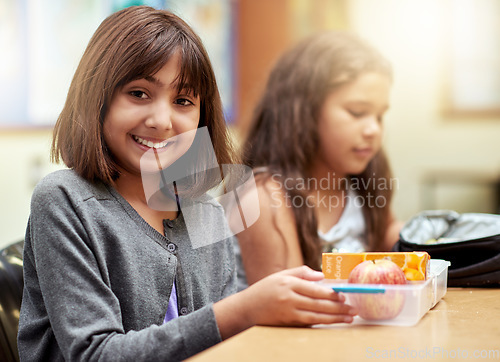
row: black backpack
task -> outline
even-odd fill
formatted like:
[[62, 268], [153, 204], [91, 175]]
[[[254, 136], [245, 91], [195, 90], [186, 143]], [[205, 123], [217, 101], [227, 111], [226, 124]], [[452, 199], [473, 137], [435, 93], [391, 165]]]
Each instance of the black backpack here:
[[393, 246], [393, 251], [427, 251], [432, 258], [448, 260], [451, 264], [448, 273], [448, 287], [500, 287], [500, 215], [475, 213], [468, 213], [460, 214], [456, 212], [447, 210], [431, 210], [420, 213], [405, 223], [400, 233], [400, 240]]

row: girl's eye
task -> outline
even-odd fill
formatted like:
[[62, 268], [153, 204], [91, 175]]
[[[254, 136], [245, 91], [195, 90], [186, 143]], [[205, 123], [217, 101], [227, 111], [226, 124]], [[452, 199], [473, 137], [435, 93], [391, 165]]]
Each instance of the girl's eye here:
[[357, 111], [349, 110], [349, 111], [349, 112], [352, 116], [356, 118], [360, 118], [364, 116], [365, 114], [366, 113]]
[[129, 92], [132, 96], [138, 98], [142, 99], [146, 99], [147, 98], [147, 94], [144, 92], [139, 90], [136, 90]]
[[193, 105], [193, 102], [186, 98], [179, 98], [175, 100], [175, 103], [182, 106], [186, 106]]

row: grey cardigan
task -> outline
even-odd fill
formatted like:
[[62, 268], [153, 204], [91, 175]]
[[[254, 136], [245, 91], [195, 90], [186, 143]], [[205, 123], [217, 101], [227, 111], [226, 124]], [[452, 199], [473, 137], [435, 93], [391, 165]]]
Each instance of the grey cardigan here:
[[[108, 185], [87, 182], [70, 169], [51, 173], [37, 185], [32, 196], [31, 211], [26, 234], [24, 256], [24, 291], [19, 325], [18, 344], [21, 361], [97, 360], [102, 361], [163, 361], [182, 360], [221, 341], [213, 310], [213, 303], [235, 292], [236, 288], [236, 272], [234, 255], [230, 238], [200, 247], [192, 247], [184, 220], [186, 213], [174, 220], [164, 220], [166, 237], [159, 233], [147, 223], [115, 189]], [[190, 220], [197, 218], [198, 236], [214, 237], [219, 225], [225, 222], [220, 205], [207, 199], [193, 204], [188, 209]], [[175, 278], [180, 317], [162, 325]]]

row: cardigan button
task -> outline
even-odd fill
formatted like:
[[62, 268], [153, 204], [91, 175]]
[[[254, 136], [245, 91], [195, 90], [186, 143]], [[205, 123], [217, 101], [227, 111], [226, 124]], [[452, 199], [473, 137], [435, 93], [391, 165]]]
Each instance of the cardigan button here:
[[168, 219], [167, 218], [166, 223], [169, 228], [173, 228], [173, 224], [172, 220]]
[[182, 307], [180, 311], [181, 315], [187, 315], [188, 313], [188, 309], [186, 307]]
[[176, 245], [172, 243], [170, 243], [167, 245], [167, 249], [168, 251], [173, 253], [176, 249]]

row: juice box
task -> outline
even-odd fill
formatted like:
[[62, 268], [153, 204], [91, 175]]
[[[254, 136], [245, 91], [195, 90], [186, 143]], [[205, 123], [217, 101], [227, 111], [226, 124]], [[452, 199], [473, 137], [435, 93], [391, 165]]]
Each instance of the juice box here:
[[407, 280], [416, 281], [426, 280], [428, 276], [430, 256], [427, 252], [413, 251], [415, 252], [373, 252], [351, 253], [322, 253], [322, 270], [326, 279], [348, 279], [350, 273], [355, 266], [366, 260], [383, 259], [389, 259], [401, 267], [405, 274]]

